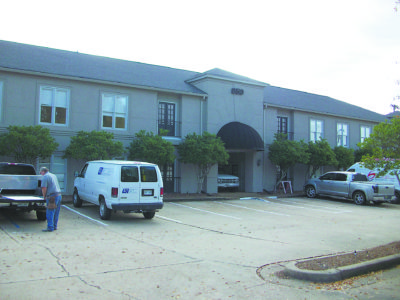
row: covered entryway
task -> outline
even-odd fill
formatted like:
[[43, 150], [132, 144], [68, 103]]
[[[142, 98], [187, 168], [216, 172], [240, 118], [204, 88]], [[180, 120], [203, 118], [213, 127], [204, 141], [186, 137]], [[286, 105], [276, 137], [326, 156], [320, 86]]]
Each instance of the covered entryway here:
[[[262, 175], [261, 156], [256, 154], [260, 151], [264, 151], [264, 144], [261, 137], [256, 130], [248, 125], [238, 122], [231, 122], [222, 127], [217, 134], [225, 144], [225, 147], [230, 155], [228, 165], [223, 165], [219, 166], [219, 170], [223, 170], [230, 175], [234, 175], [239, 177], [240, 181], [239, 191], [256, 192], [260, 189], [262, 190]], [[260, 184], [260, 188], [256, 187]]]

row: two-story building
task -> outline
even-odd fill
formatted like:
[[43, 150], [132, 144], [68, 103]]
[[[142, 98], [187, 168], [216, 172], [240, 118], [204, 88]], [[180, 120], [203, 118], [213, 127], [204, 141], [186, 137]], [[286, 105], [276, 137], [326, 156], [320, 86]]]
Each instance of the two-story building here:
[[[328, 97], [271, 86], [265, 83], [218, 69], [202, 73], [41, 47], [4, 41], [0, 41], [0, 133], [6, 132], [9, 125], [40, 125], [47, 128], [59, 144], [57, 151], [46, 161], [38, 161], [36, 166], [48, 165], [53, 173], [57, 174], [64, 193], [71, 195], [75, 171], [80, 170], [84, 162], [61, 158], [73, 135], [80, 131], [104, 130], [110, 132], [127, 147], [138, 131], [144, 130], [156, 133], [161, 129], [168, 129], [167, 139], [175, 145], [179, 144], [188, 133], [201, 134], [205, 131], [216, 134], [223, 140], [230, 155], [229, 164], [221, 167], [226, 172], [239, 176], [242, 191], [255, 192], [273, 189], [276, 178], [276, 168], [268, 160], [268, 148], [276, 132], [285, 132], [291, 139], [309, 141], [325, 137], [332, 146], [340, 145], [353, 148], [371, 133], [373, 126], [384, 120], [385, 116]], [[167, 192], [194, 193], [197, 186], [196, 171], [194, 165], [184, 165], [177, 160], [174, 164], [161, 167]], [[305, 166], [295, 166], [290, 175], [295, 190], [301, 189], [304, 182]], [[217, 191], [218, 166], [214, 166], [208, 177], [204, 189], [211, 193]]]

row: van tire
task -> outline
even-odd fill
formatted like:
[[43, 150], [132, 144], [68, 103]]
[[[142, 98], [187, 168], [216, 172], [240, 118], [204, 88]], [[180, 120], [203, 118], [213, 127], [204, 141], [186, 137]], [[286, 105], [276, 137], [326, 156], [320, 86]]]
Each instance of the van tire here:
[[353, 195], [353, 199], [356, 205], [365, 205], [366, 203], [366, 197], [364, 193], [360, 191], [356, 191]]
[[110, 219], [112, 210], [108, 208], [107, 207], [105, 201], [105, 200], [102, 196], [100, 199], [100, 205], [99, 210], [100, 218], [103, 220], [108, 220]]
[[154, 211], [152, 212], [143, 212], [143, 216], [147, 219], [151, 219], [155, 216], [155, 212]]
[[78, 208], [82, 206], [82, 199], [80, 199], [77, 189], [75, 189], [73, 195], [73, 203], [74, 207]]

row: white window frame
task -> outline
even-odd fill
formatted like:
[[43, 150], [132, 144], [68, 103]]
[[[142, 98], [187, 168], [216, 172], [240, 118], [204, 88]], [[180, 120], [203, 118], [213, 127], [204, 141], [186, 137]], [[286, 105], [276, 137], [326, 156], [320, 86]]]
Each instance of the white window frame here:
[[[70, 94], [70, 90], [67, 88], [56, 87], [52, 86], [42, 85], [40, 86], [39, 103], [39, 124], [47, 125], [62, 126], [66, 127], [69, 123], [69, 112]], [[42, 122], [41, 119], [42, 110], [41, 109], [42, 105], [46, 104], [44, 97], [44, 91], [51, 91], [51, 97], [49, 105], [47, 105], [51, 107], [51, 118], [50, 122]], [[65, 123], [56, 123], [56, 109], [57, 107], [65, 108]], [[57, 97], [56, 97], [58, 92], [65, 93], [65, 102], [64, 106], [57, 106]]]
[[372, 130], [371, 126], [361, 126], [360, 129], [360, 140], [362, 144], [366, 138], [370, 137], [370, 135], [372, 131]]
[[349, 147], [349, 125], [345, 123], [337, 123], [337, 146]]
[[[102, 129], [125, 130], [123, 131], [127, 130], [128, 124], [127, 119], [128, 121], [128, 107], [129, 99], [128, 95], [124, 94], [105, 92], [104, 91], [101, 95], [101, 100], [102, 105], [101, 124]], [[117, 103], [116, 98], [125, 99], [125, 110], [124, 112], [120, 111], [119, 113], [117, 110]], [[113, 101], [112, 108], [108, 110], [105, 110], [105, 99], [106, 97], [110, 97]], [[108, 116], [112, 118], [112, 126], [110, 127], [105, 127], [104, 124], [104, 120], [103, 120], [105, 116]], [[123, 117], [124, 119], [124, 128], [120, 128], [116, 127], [116, 119]]]
[[[324, 121], [322, 120], [314, 119], [310, 119], [310, 131], [309, 129], [310, 135], [310, 141], [315, 142], [324, 138]], [[320, 133], [320, 134], [317, 138], [317, 134]], [[318, 131], [318, 126], [320, 129], [320, 131]]]

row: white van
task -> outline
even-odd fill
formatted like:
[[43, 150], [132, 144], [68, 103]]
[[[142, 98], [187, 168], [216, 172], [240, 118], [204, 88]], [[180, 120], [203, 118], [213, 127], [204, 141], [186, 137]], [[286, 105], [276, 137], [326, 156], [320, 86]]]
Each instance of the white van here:
[[163, 207], [163, 183], [161, 173], [157, 165], [149, 163], [143, 162], [108, 160], [90, 161], [85, 164], [80, 173], [76, 172], [74, 184], [73, 203], [74, 207], [81, 207], [83, 200], [100, 206], [99, 210], [101, 219], [105, 220], [111, 218], [111, 212], [121, 210], [127, 213], [130, 212], [142, 213], [146, 219], [152, 219], [157, 211]]
[[382, 176], [378, 177], [377, 178], [379, 171], [375, 169], [373, 170], [367, 168], [361, 163], [359, 162], [349, 167], [347, 171], [361, 173], [366, 175], [370, 181], [375, 181], [381, 183], [389, 183], [394, 185], [395, 187], [395, 191], [396, 201], [399, 202], [400, 200], [400, 186], [398, 181], [395, 175], [386, 174]]

